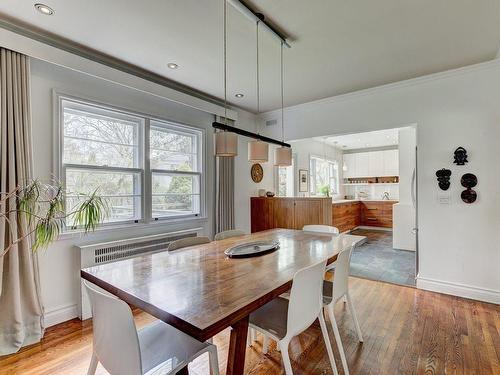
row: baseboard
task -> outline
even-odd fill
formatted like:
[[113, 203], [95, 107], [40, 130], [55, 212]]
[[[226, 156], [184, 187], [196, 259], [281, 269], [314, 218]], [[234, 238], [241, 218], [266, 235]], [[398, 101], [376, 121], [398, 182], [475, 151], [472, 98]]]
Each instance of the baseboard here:
[[63, 306], [55, 308], [45, 312], [44, 317], [45, 327], [49, 327], [78, 317], [78, 309], [76, 303], [71, 305]]
[[439, 280], [417, 277], [416, 282], [417, 288], [466, 298], [497, 304], [500, 304], [500, 291], [476, 287], [458, 283], [453, 283]]

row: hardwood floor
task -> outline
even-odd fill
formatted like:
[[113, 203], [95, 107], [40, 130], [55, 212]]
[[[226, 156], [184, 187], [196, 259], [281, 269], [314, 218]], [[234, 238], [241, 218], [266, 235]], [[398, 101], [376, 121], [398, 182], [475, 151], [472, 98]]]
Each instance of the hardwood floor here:
[[[351, 278], [350, 287], [365, 341], [362, 345], [358, 342], [349, 313], [341, 301], [337, 304], [336, 314], [351, 374], [439, 374], [488, 375], [500, 374], [500, 306], [384, 283], [355, 278]], [[25, 375], [62, 374], [68, 375], [85, 374], [91, 355], [92, 328], [90, 321], [82, 322], [76, 319], [48, 329], [42, 342], [31, 346], [12, 356], [0, 357], [0, 374], [21, 374]], [[319, 325], [314, 325], [304, 333], [293, 340], [290, 349], [290, 355], [295, 374], [331, 374], [323, 342], [320, 336]], [[268, 356], [261, 353], [261, 337], [252, 347], [247, 349], [246, 374], [261, 374], [272, 375], [283, 373], [280, 354], [273, 344]], [[218, 346], [221, 371], [224, 374], [230, 333], [225, 331], [215, 337], [214, 342]], [[208, 374], [208, 357], [202, 357], [190, 366], [190, 374]], [[136, 323], [141, 326], [153, 320], [149, 315], [135, 310]], [[336, 355], [339, 373], [343, 374], [340, 363], [340, 358]], [[97, 374], [106, 374], [105, 370], [99, 365]], [[334, 342], [333, 333], [330, 338]]]

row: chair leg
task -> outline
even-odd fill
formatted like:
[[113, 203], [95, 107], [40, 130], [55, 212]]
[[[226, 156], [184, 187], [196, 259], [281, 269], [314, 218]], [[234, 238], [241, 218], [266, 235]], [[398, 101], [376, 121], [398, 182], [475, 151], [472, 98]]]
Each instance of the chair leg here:
[[262, 350], [263, 354], [267, 354], [268, 352], [269, 339], [267, 335], [265, 333], [263, 336], [263, 345]]
[[97, 357], [94, 352], [93, 354], [92, 352], [92, 356], [90, 364], [88, 370], [87, 375], [93, 375], [95, 374], [98, 363], [99, 362]]
[[334, 375], [338, 375], [338, 371], [336, 366], [332, 348], [329, 338], [325, 320], [324, 318], [323, 311], [321, 311], [318, 317], [319, 320], [322, 333], [326, 347], [331, 366], [333, 371]]
[[288, 350], [289, 342], [282, 341], [278, 341], [278, 345], [280, 349], [284, 367], [286, 375], [293, 375], [293, 372], [289, 355]]
[[332, 327], [332, 328], [339, 352], [341, 359], [341, 360], [345, 375], [349, 375], [348, 365], [346, 360], [345, 353], [341, 339], [336, 321], [334, 314], [334, 303], [331, 303], [326, 307]]
[[346, 294], [348, 306], [352, 316], [357, 334], [358, 336], [359, 342], [363, 342], [362, 332], [361, 331], [357, 317], [355, 309], [350, 296], [348, 292]]
[[219, 370], [218, 357], [217, 348], [214, 346], [209, 348], [209, 355], [210, 369], [211, 375], [219, 375]]

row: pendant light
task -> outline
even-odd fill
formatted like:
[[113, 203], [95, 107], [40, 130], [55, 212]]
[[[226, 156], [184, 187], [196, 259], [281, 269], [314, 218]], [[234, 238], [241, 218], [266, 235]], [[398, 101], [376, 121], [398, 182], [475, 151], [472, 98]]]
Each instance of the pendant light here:
[[[291, 147], [286, 147], [282, 146], [275, 149], [275, 166], [292, 166], [292, 151]], [[281, 61], [281, 114], [282, 136], [282, 140], [284, 143], [284, 78], [283, 55], [283, 42], [281, 42], [281, 57], [280, 55]]]
[[[237, 149], [238, 143], [238, 139], [236, 133], [225, 131], [219, 131], [214, 134], [215, 154], [218, 157], [235, 157], [238, 153]], [[227, 125], [227, 9], [226, 0], [223, 0], [223, 39], [224, 73], [224, 124]]]
[[[253, 140], [248, 143], [248, 161], [256, 163], [264, 163], [268, 162], [269, 156], [269, 147], [268, 143], [260, 140]], [[257, 80], [256, 85], [257, 109], [257, 113], [260, 113], [260, 76], [259, 53], [259, 26], [260, 20], [256, 22], [256, 76]]]

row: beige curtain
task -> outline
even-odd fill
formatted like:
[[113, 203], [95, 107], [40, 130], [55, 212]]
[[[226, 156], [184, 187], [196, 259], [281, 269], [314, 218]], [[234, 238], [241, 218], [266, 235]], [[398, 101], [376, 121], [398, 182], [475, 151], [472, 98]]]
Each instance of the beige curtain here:
[[216, 213], [215, 234], [226, 230], [234, 229], [234, 179], [234, 157], [218, 157], [216, 160]]
[[[29, 238], [25, 239], [13, 246], [5, 254], [4, 250], [10, 244], [28, 233], [25, 216], [10, 211], [16, 208], [16, 198], [11, 198], [0, 206], [1, 213], [7, 214], [8, 221], [0, 215], [0, 355], [13, 353], [23, 346], [37, 342], [43, 337], [43, 323], [38, 278], [38, 266], [36, 257], [31, 252]], [[30, 78], [29, 57], [0, 47], [0, 193], [5, 194], [24, 184], [32, 178], [30, 86]]]

